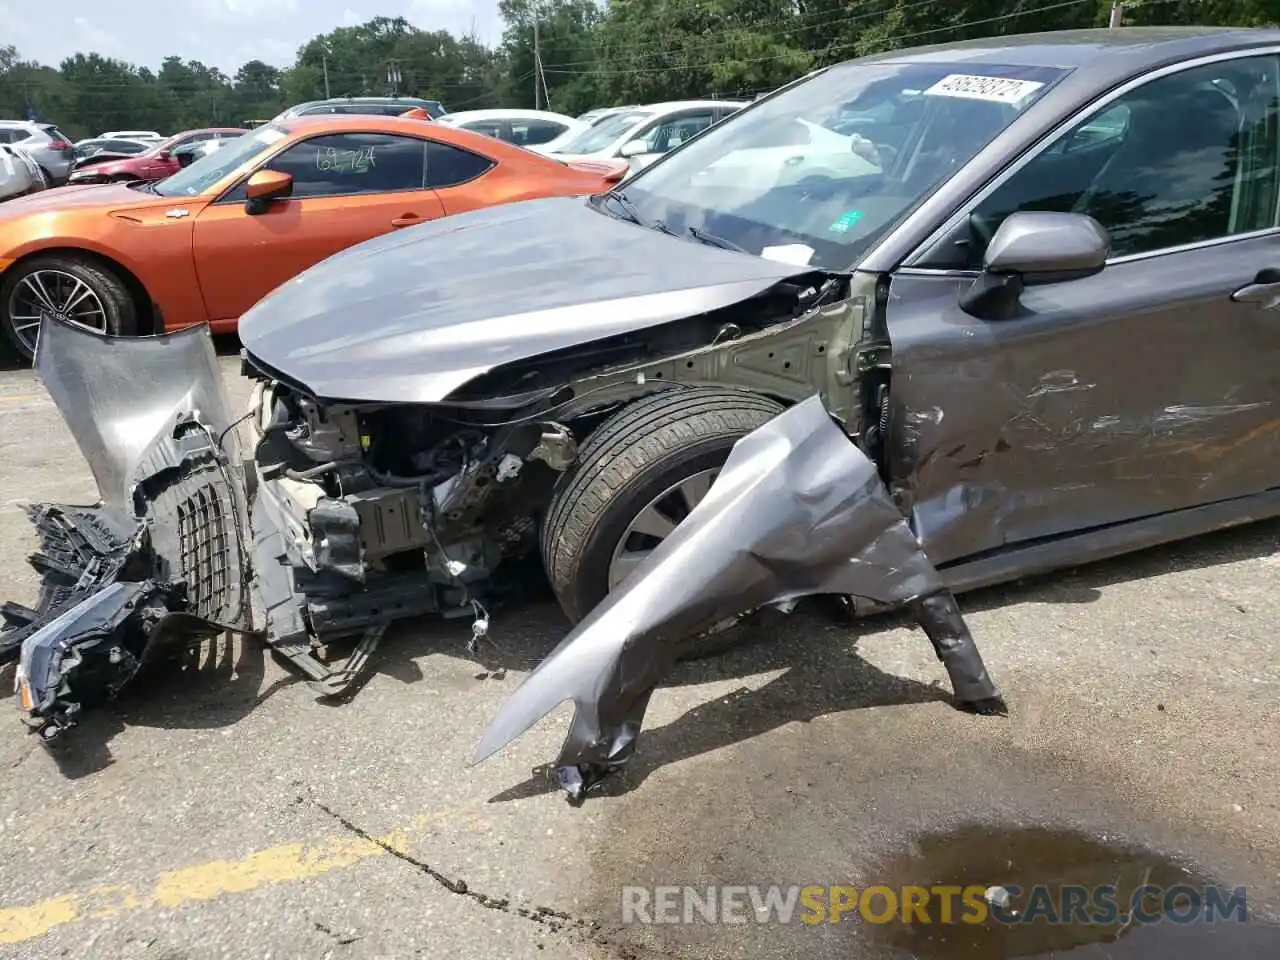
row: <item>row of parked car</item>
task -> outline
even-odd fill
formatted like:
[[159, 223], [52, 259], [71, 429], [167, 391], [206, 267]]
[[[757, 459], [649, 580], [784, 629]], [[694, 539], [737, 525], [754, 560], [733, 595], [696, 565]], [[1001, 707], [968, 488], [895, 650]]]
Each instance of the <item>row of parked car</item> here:
[[[234, 331], [239, 315], [272, 289], [323, 258], [374, 236], [455, 213], [522, 199], [600, 192], [744, 105], [736, 102], [695, 101], [609, 108], [574, 118], [546, 111], [489, 110], [448, 113], [438, 102], [404, 98], [344, 98], [297, 105], [254, 129], [234, 127], [188, 130], [165, 138], [157, 131], [112, 130], [65, 147], [74, 157], [56, 176], [28, 153], [0, 154], [0, 174], [24, 172], [27, 180], [0, 209], [0, 333], [23, 358], [33, 358], [41, 317], [50, 312], [100, 331], [119, 334], [150, 333], [206, 321], [222, 332]], [[64, 183], [73, 188], [30, 195]]]

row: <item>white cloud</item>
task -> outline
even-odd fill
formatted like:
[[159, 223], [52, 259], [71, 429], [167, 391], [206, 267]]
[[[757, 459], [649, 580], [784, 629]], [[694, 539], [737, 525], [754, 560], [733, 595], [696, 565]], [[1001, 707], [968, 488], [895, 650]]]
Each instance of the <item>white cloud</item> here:
[[296, 14], [298, 7], [297, 0], [200, 0], [200, 5], [209, 17], [214, 19], [240, 21], [254, 19], [279, 19]]
[[474, 24], [483, 41], [494, 28], [493, 17], [484, 15], [489, 12], [482, 9], [477, 17], [477, 7], [483, 7], [472, 0], [410, 0], [406, 13], [407, 19], [420, 29], [431, 31], [446, 29], [458, 37], [469, 34]]
[[254, 60], [259, 60], [267, 64], [283, 68], [291, 66], [296, 57], [298, 45], [287, 41], [268, 38], [258, 38], [240, 45], [236, 48], [233, 58], [238, 65]]
[[86, 52], [96, 52], [106, 54], [115, 54], [121, 50], [121, 42], [114, 34], [97, 26], [87, 18], [82, 16], [73, 17], [73, 25], [75, 29], [75, 36], [78, 47]]

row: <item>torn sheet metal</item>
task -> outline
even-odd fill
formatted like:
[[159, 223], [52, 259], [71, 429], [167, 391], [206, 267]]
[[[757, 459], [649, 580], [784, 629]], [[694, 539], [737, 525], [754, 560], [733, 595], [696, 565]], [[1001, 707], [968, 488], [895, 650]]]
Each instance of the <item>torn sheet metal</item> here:
[[473, 762], [480, 762], [516, 738], [566, 699], [574, 701], [575, 715], [559, 760], [561, 786], [578, 795], [600, 771], [621, 763], [633, 752], [649, 696], [676, 660], [678, 642], [760, 607], [815, 594], [846, 594], [897, 605], [942, 591], [940, 578], [885, 489], [874, 466], [833, 421], [817, 396], [798, 404], [738, 442], [708, 494], [670, 536], [568, 636], [505, 703], [482, 738]]
[[66, 323], [48, 320], [42, 324], [36, 359], [37, 373], [90, 466], [104, 504], [133, 510], [132, 487], [162, 465], [155, 458], [172, 454], [163, 438], [171, 433], [177, 418], [187, 416], [222, 440], [222, 448], [237, 471], [241, 470], [241, 455], [222, 384], [215, 350], [207, 328], [201, 325], [159, 337], [109, 337]]
[[49, 318], [41, 327], [36, 368], [92, 469], [103, 500], [95, 506], [38, 505], [27, 511], [41, 537], [41, 550], [30, 559], [43, 578], [38, 610], [6, 606], [0, 651], [10, 652], [20, 643], [17, 697], [29, 723], [48, 741], [72, 725], [85, 705], [116, 695], [161, 641], [187, 642], [253, 626], [244, 537], [247, 523], [243, 468], [207, 327], [194, 328], [162, 338], [113, 338]]

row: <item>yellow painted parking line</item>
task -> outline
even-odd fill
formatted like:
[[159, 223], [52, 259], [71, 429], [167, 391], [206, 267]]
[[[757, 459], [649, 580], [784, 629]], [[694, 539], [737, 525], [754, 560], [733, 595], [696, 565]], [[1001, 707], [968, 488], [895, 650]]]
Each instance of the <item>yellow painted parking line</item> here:
[[39, 395], [0, 395], [0, 403], [12, 403], [36, 401], [44, 398]]
[[[23, 906], [0, 908], [0, 944], [12, 944], [40, 937], [57, 927], [78, 921], [104, 918], [155, 907], [170, 908], [273, 885], [313, 878], [397, 851], [403, 851], [430, 826], [440, 826], [447, 820], [458, 821], [447, 812], [420, 816], [384, 837], [368, 839], [350, 834], [333, 835], [314, 842], [286, 844], [258, 851], [236, 860], [220, 860], [161, 873], [146, 885], [102, 885]], [[471, 817], [471, 826], [484, 827], [480, 817]]]

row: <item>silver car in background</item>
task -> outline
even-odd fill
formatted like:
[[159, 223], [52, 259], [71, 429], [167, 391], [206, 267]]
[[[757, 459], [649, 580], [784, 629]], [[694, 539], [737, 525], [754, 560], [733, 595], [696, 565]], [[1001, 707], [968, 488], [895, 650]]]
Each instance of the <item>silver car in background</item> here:
[[70, 139], [53, 124], [30, 121], [0, 121], [0, 143], [14, 147], [32, 157], [42, 170], [45, 179], [50, 186], [59, 186], [65, 183], [69, 177], [75, 160], [74, 148]]
[[6, 145], [0, 145], [0, 202], [42, 190], [47, 186], [39, 167], [33, 159], [21, 151]]

